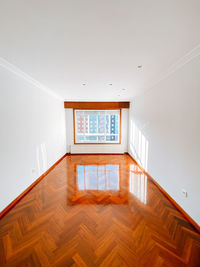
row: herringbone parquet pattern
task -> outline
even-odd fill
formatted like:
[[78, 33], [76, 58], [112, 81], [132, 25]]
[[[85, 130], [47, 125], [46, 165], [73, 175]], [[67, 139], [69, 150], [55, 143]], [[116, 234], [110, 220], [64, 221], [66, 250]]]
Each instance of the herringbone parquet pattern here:
[[57, 166], [0, 221], [0, 266], [83, 266], [168, 266], [172, 267], [185, 266], [200, 266], [200, 236], [193, 228], [171, 204], [148, 178], [144, 176], [131, 159], [126, 155], [105, 156], [101, 155], [80, 156], [76, 155], [66, 158]]

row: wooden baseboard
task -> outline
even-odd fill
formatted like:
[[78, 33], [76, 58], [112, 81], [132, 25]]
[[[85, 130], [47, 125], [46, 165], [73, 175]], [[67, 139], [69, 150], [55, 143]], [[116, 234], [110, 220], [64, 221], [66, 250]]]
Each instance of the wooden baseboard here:
[[24, 191], [15, 199], [4, 209], [0, 212], [0, 219], [6, 215], [21, 199], [37, 185], [53, 168], [56, 168], [54, 167], [68, 155], [66, 154], [63, 156], [57, 161], [44, 173], [34, 182]]
[[67, 153], [67, 155], [71, 156], [75, 155], [76, 157], [77, 155], [81, 156], [88, 155], [86, 156], [90, 155], [92, 156], [93, 155], [123, 155], [127, 153], [128, 152], [122, 153], [124, 152], [120, 153]]
[[147, 175], [157, 187], [165, 196], [172, 204], [177, 210], [181, 212], [181, 213], [188, 222], [196, 229], [199, 234], [200, 232], [200, 226], [186, 213], [183, 209], [169, 194], [156, 182], [154, 178], [149, 175], [135, 159], [128, 153], [127, 153], [130, 157], [141, 170]]
[[[81, 156], [88, 155], [124, 155], [119, 153], [117, 154], [102, 154], [104, 153], [98, 154], [73, 154], [67, 153], [62, 157], [54, 164], [43, 174], [34, 182], [24, 191], [15, 199], [2, 211], [0, 213], [0, 219], [8, 213], [20, 200], [38, 184], [54, 167], [67, 156], [74, 155], [83, 155]], [[129, 155], [130, 157], [141, 170], [148, 176], [157, 187], [167, 198], [177, 210], [179, 210], [182, 214], [193, 227], [200, 233], [200, 226], [188, 215], [172, 197], [155, 181], [137, 162], [130, 154], [126, 152], [125, 154]]]

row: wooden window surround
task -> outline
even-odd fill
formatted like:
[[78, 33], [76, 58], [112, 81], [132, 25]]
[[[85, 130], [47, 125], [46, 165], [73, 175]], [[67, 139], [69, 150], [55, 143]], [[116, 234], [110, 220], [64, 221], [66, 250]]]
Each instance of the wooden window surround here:
[[101, 110], [107, 110], [111, 109], [112, 110], [116, 109], [129, 108], [130, 104], [130, 102], [79, 102], [65, 101], [64, 104], [64, 108], [82, 109], [89, 109], [96, 110], [94, 109]]
[[[119, 141], [117, 142], [76, 142], [76, 127], [75, 122], [76, 124], [75, 119], [75, 111], [80, 109], [77, 109], [73, 108], [73, 120], [74, 136], [74, 144], [77, 145], [112, 145], [110, 144], [114, 145], [118, 145], [121, 144], [121, 109], [119, 109], [120, 113], [119, 114], [119, 121], [120, 119], [119, 126]], [[86, 110], [88, 109], [83, 109]], [[100, 109], [103, 110], [105, 109]], [[97, 110], [96, 108], [95, 110]]]

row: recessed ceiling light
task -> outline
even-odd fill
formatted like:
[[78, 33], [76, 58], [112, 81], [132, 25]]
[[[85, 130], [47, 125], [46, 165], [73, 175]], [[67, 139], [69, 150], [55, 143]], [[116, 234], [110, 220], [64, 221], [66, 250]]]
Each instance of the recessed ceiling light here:
[[138, 65], [137, 68], [140, 69], [142, 68], [142, 65]]
[[81, 84], [84, 86], [87, 84], [85, 83]]

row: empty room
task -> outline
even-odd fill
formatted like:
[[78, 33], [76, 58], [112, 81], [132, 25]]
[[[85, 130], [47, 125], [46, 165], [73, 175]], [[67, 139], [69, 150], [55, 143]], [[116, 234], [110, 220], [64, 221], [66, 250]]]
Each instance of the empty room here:
[[0, 266], [19, 267], [59, 266], [146, 267], [200, 267], [200, 63], [200, 0], [56, 0], [0, 0], [0, 7]]

